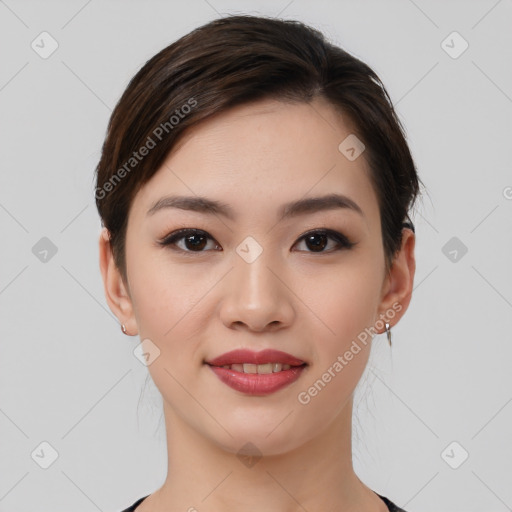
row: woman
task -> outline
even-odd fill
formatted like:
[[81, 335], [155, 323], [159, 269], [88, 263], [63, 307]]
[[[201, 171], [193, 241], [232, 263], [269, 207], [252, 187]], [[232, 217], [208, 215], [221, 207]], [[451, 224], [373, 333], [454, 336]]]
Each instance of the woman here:
[[351, 436], [353, 393], [367, 363], [374, 334], [386, 333], [391, 345], [391, 329], [401, 318], [410, 303], [415, 269], [413, 225], [407, 218], [421, 185], [401, 127], [383, 84], [367, 65], [326, 41], [320, 33], [299, 22], [252, 16], [232, 16], [213, 21], [189, 33], [150, 59], [130, 82], [112, 115], [97, 172], [96, 200], [103, 227], [99, 242], [101, 270], [107, 302], [127, 335], [141, 337], [141, 350], [152, 378], [163, 397], [168, 453], [168, 474], [163, 486], [125, 510], [141, 512], [238, 510], [380, 512], [401, 510], [389, 499], [371, 490], [357, 476], [352, 467]]

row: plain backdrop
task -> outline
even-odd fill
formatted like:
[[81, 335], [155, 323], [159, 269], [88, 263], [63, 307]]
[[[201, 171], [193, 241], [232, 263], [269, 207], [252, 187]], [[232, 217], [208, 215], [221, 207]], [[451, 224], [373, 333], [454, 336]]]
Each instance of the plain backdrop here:
[[141, 340], [124, 336], [105, 301], [98, 263], [99, 218], [95, 207], [93, 175], [112, 108], [136, 71], [155, 53], [199, 25], [230, 13], [265, 14], [304, 21], [325, 33], [331, 40], [369, 64], [381, 77], [403, 122], [418, 171], [428, 190], [413, 219], [417, 228], [417, 269], [413, 299], [405, 318], [393, 329], [393, 347], [389, 349], [385, 336], [376, 336], [370, 362], [357, 390], [354, 414], [354, 467], [365, 484], [411, 512], [500, 512], [512, 509], [512, 376], [512, 271], [512, 4], [509, 0], [453, 1], [402, 0], [384, 1], [226, 1], [222, 0], [156, 1], [46, 1], [0, 0], [0, 180], [1, 257], [0, 262], [0, 511], [118, 511], [160, 487], [166, 473], [165, 435], [159, 394], [133, 351]]

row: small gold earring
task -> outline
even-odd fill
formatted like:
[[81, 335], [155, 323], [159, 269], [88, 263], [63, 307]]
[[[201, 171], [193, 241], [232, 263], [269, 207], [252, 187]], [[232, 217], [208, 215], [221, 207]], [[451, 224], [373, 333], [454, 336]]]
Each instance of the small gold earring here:
[[121, 327], [122, 332], [126, 335], [128, 335], [127, 330], [124, 324], [122, 324]]

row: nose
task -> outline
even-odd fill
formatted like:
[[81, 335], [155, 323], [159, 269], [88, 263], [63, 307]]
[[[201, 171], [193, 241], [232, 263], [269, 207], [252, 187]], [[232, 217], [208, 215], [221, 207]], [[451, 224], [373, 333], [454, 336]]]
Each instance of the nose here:
[[292, 286], [281, 266], [277, 265], [265, 256], [266, 250], [255, 261], [248, 263], [241, 258], [235, 257], [234, 267], [224, 281], [221, 300], [220, 315], [222, 322], [229, 328], [259, 332], [280, 330], [292, 324], [295, 314], [293, 303], [294, 294], [291, 290]]

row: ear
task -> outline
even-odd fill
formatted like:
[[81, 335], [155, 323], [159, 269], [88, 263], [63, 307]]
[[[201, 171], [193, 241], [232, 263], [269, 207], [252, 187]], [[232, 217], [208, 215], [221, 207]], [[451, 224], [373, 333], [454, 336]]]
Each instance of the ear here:
[[388, 322], [391, 326], [396, 325], [407, 309], [411, 300], [416, 265], [414, 252], [415, 244], [415, 233], [410, 229], [404, 228], [402, 232], [402, 242], [400, 250], [395, 256], [390, 270], [383, 283], [381, 299], [378, 311], [381, 319]]
[[110, 242], [110, 235], [108, 229], [103, 226], [99, 239], [99, 260], [106, 300], [111, 310], [116, 316], [121, 324], [125, 324], [127, 334], [132, 335], [138, 334], [138, 330], [133, 308], [132, 300], [129, 294], [128, 287], [125, 283], [119, 270], [116, 265], [114, 260]]

